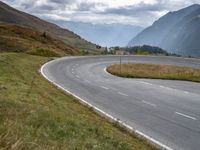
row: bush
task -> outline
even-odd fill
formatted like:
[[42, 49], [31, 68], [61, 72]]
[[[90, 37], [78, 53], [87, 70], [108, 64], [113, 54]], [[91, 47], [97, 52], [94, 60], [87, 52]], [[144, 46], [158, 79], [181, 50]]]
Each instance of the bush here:
[[53, 51], [48, 49], [38, 48], [37, 49], [29, 51], [28, 53], [27, 51], [28, 54], [41, 56], [48, 57], [60, 57], [60, 55]]

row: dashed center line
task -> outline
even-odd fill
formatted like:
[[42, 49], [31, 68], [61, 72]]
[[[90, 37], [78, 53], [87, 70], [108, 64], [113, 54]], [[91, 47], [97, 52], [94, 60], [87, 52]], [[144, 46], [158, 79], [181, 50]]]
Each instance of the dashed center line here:
[[197, 120], [197, 118], [184, 114], [183, 113], [175, 112], [176, 114], [182, 116], [193, 120]]
[[104, 86], [99, 86], [102, 88], [107, 90], [110, 89]]
[[167, 88], [161, 85], [158, 87], [163, 88]]
[[120, 95], [128, 97], [128, 95], [121, 92], [118, 92], [119, 95], [120, 93]]
[[185, 91], [184, 92], [185, 94], [189, 94], [189, 92]]
[[77, 75], [76, 76], [77, 78], [81, 78]]
[[141, 101], [144, 103], [151, 106], [156, 107], [157, 107], [157, 105], [146, 101]]
[[141, 81], [140, 83], [142, 83], [148, 85], [153, 85], [153, 84], [146, 82]]

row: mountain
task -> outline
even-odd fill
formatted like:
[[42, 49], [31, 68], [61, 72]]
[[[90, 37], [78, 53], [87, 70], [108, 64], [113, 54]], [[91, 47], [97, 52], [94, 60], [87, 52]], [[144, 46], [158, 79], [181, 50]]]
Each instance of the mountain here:
[[60, 40], [55, 39], [48, 35], [33, 29], [13, 24], [10, 24], [0, 23], [0, 52], [23, 52], [31, 54], [38, 55], [53, 57], [68, 55], [78, 55], [80, 51], [71, 46], [65, 43]]
[[113, 46], [126, 46], [127, 44], [133, 36], [136, 36], [143, 28], [139, 26], [128, 25], [122, 24], [96, 24], [79, 22], [63, 21], [56, 21], [55, 23], [59, 24], [60, 25], [65, 28], [67, 28], [86, 39], [92, 42], [102, 46], [112, 47]]
[[62, 40], [64, 43], [68, 44], [77, 49], [84, 50], [89, 50], [91, 51], [100, 50], [96, 48], [96, 45], [81, 38], [81, 37], [66, 29], [64, 29], [52, 23], [50, 23], [41, 19], [21, 11], [15, 9], [0, 1], [0, 23], [5, 23], [14, 24], [20, 26], [27, 27], [44, 33], [44, 32], [48, 35], [49, 35], [53, 38], [60, 40]]
[[168, 50], [168, 52], [175, 53], [183, 55], [198, 56], [200, 56], [200, 41], [199, 43], [200, 35], [200, 5], [196, 4], [183, 9], [174, 12], [170, 12], [153, 23], [153, 25], [145, 29], [141, 32], [134, 38], [128, 43], [128, 46], [142, 45], [146, 44], [160, 47], [166, 50]]

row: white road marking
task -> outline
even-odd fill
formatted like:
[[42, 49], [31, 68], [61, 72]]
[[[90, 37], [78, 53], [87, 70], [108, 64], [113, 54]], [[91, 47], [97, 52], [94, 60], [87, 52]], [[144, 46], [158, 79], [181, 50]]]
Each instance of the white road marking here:
[[137, 130], [135, 132], [139, 135], [140, 135], [146, 138], [147, 139], [148, 139], [154, 143], [157, 143], [155, 144], [159, 145], [164, 149], [169, 150], [173, 150], [173, 149], [163, 144], [149, 136]]
[[157, 105], [146, 101], [141, 101], [144, 103], [151, 106], [156, 107], [157, 107]]
[[120, 93], [120, 95], [128, 97], [128, 95], [121, 92], [118, 92], [119, 95]]
[[189, 94], [189, 92], [185, 91], [184, 92], [185, 94]]
[[169, 87], [165, 87], [166, 89], [171, 90], [176, 90], [174, 89]]
[[104, 86], [99, 86], [102, 88], [107, 90], [110, 89]]
[[167, 88], [161, 85], [158, 87], [163, 88]]
[[140, 83], [142, 83], [148, 85], [153, 85], [153, 84], [146, 82], [141, 81]]
[[110, 75], [111, 74], [107, 72], [107, 67], [105, 67], [104, 70], [105, 73]]
[[76, 78], [80, 78], [77, 74], [76, 77]]
[[[178, 90], [173, 88], [167, 87], [166, 87], [161, 85], [158, 87], [163, 88], [170, 90]], [[189, 94], [189, 92], [187, 91], [183, 91], [185, 94]]]
[[176, 114], [182, 116], [193, 120], [197, 120], [197, 118], [184, 114], [183, 113], [175, 112]]

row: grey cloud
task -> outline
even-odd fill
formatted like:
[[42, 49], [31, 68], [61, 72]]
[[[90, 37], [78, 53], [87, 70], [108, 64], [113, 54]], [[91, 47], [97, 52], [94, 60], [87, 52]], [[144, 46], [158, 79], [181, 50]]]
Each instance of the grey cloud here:
[[94, 11], [96, 7], [97, 9], [98, 6], [102, 7], [103, 6], [107, 6], [102, 3], [101, 3], [89, 2], [91, 3], [86, 2], [82, 2], [78, 4], [77, 5], [77, 9], [75, 10], [80, 11]]
[[[124, 22], [137, 25], [140, 24], [146, 26], [151, 24], [162, 15], [167, 12], [177, 10], [195, 3], [200, 3], [200, 0], [156, 0], [156, 3], [152, 4], [147, 4], [143, 2], [139, 3], [140, 4], [131, 5], [123, 7], [113, 8], [112, 5], [109, 5], [102, 2], [98, 2], [91, 0], [52, 0], [3, 0], [21, 10], [35, 15], [47, 19], [50, 17], [54, 19], [61, 20], [66, 18], [69, 20], [74, 21], [78, 20], [79, 21], [97, 23], [99, 22], [104, 23], [110, 23], [108, 22], [117, 23], [124, 23]], [[37, 3], [40, 1], [41, 3]]]
[[109, 8], [101, 12], [98, 13], [107, 14], [121, 15], [130, 16], [135, 16], [142, 13], [143, 14], [153, 12], [163, 11], [167, 9], [163, 6], [165, 5], [160, 5], [160, 3], [158, 4], [153, 4], [155, 5], [151, 4], [140, 3], [136, 5], [126, 6], [127, 7], [114, 8]]
[[48, 0], [48, 2], [50, 2], [62, 4], [72, 4], [78, 2], [75, 0]]

